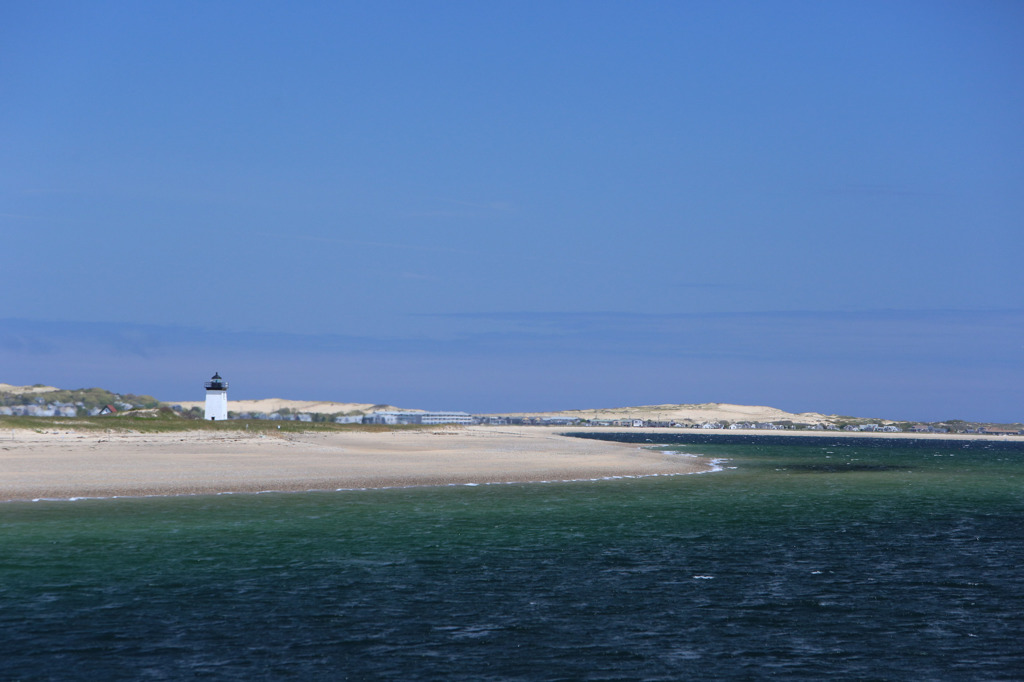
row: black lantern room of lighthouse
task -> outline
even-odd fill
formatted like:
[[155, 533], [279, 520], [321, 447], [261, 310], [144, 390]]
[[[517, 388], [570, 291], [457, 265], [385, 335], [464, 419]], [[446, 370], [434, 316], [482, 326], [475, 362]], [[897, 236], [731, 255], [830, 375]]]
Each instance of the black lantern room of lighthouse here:
[[229, 384], [220, 377], [219, 373], [215, 373], [210, 381], [205, 382], [205, 387], [207, 391], [218, 390], [227, 390]]

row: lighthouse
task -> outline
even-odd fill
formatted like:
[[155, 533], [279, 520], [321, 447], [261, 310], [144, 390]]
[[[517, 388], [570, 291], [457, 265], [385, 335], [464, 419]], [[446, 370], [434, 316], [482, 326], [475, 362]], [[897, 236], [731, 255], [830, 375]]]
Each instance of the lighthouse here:
[[205, 414], [204, 418], [207, 420], [227, 420], [227, 392], [228, 384], [220, 377], [219, 373], [215, 373], [210, 381], [205, 382], [206, 395], [205, 406]]

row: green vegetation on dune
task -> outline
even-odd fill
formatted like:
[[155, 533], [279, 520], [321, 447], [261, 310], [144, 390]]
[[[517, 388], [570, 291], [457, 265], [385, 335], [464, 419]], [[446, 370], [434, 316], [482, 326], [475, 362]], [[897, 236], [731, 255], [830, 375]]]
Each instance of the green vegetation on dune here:
[[102, 388], [82, 388], [70, 390], [61, 389], [39, 393], [0, 392], [0, 406], [9, 406], [59, 403], [77, 405], [87, 410], [103, 407], [107, 405], [127, 405], [137, 408], [157, 408], [161, 403], [156, 398], [146, 395], [124, 394], [118, 394]]

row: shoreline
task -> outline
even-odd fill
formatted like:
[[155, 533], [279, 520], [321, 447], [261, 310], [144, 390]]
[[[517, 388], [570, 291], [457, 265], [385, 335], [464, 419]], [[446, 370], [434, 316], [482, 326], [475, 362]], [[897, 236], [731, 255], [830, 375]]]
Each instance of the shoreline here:
[[354, 492], [385, 490], [405, 490], [419, 488], [460, 487], [478, 487], [596, 482], [618, 480], [698, 475], [724, 470], [723, 459], [719, 458], [709, 462], [708, 469], [671, 473], [626, 474], [584, 478], [556, 479], [531, 479], [471, 482], [431, 482], [365, 487], [317, 488], [301, 489], [282, 488], [253, 490], [229, 490], [217, 492], [187, 492], [177, 493], [155, 492], [147, 493], [65, 497], [43, 497], [28, 499], [0, 499], [0, 504], [24, 502], [69, 502], [95, 500], [161, 498], [178, 497], [263, 495], [272, 494]]
[[[1018, 435], [952, 433], [864, 432], [819, 430], [719, 429], [682, 428], [666, 427], [649, 427], [563, 426], [556, 429], [562, 433], [602, 433], [611, 434], [615, 433], [628, 434], [633, 433], [720, 436], [754, 436], [792, 438], [811, 437], [898, 439], [951, 440], [970, 441], [1012, 441], [1024, 442], [1024, 436]], [[524, 428], [552, 428], [554, 427], [522, 427]]]
[[0, 438], [0, 501], [43, 501], [127, 497], [208, 495], [280, 492], [358, 490], [408, 487], [606, 480], [620, 478], [691, 474], [714, 470], [715, 464], [699, 457], [682, 457], [625, 443], [562, 436], [564, 430], [539, 427], [462, 427], [411, 431], [365, 432], [313, 432], [260, 434], [237, 431], [190, 431], [158, 433], [11, 430], [12, 439]]
[[[360, 490], [415, 487], [585, 481], [701, 473], [715, 470], [715, 461], [700, 457], [684, 457], [656, 450], [659, 435], [701, 435], [713, 443], [717, 437], [744, 436], [787, 438], [803, 437], [948, 440], [982, 442], [1019, 440], [1021, 436], [811, 431], [715, 430], [640, 427], [440, 426], [430, 429], [383, 431], [285, 432], [207, 431], [147, 432], [10, 429], [0, 433], [0, 502], [321, 491]], [[650, 442], [642, 445], [567, 435], [571, 434], [649, 434]]]

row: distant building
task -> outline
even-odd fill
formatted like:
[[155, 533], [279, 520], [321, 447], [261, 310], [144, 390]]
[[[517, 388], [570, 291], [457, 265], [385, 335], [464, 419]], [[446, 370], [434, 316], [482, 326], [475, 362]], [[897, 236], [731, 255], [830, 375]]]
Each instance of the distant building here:
[[579, 424], [581, 420], [576, 417], [543, 417], [540, 422], [544, 425], [557, 426], [572, 425]]
[[990, 435], [1017, 435], [1021, 434], [1021, 431], [1000, 427], [986, 427], [978, 430], [979, 433]]
[[362, 420], [364, 424], [383, 424], [387, 425], [419, 423], [417, 418], [419, 413], [408, 412], [404, 411], [378, 411], [364, 415]]
[[474, 418], [466, 412], [423, 412], [401, 411], [380, 411], [368, 414], [363, 417], [363, 423], [370, 424], [422, 424], [427, 425], [450, 424], [473, 424]]
[[470, 414], [460, 411], [452, 411], [448, 412], [427, 412], [421, 413], [421, 424], [471, 424], [475, 421]]

